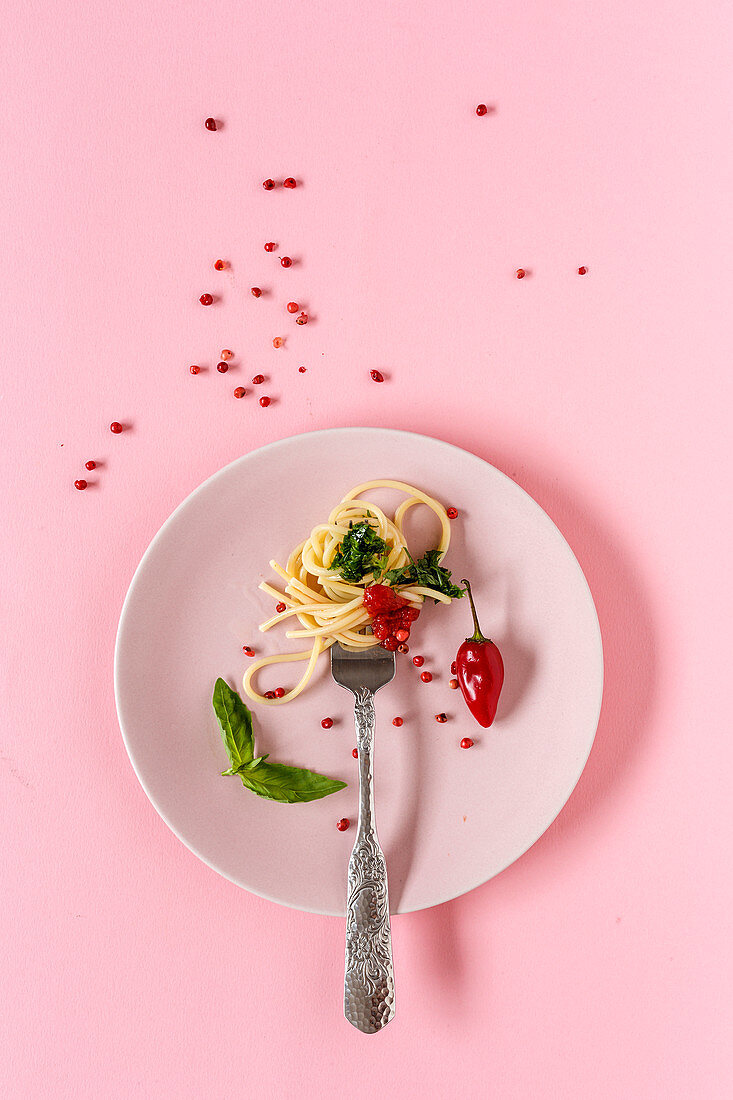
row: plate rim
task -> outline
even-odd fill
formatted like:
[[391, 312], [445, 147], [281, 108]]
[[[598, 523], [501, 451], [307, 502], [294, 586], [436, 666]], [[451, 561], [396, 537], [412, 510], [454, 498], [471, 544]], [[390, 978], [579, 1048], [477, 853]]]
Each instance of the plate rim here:
[[594, 745], [600, 720], [605, 680], [605, 666], [602, 633], [595, 601], [583, 568], [564, 534], [541, 505], [519, 483], [483, 457], [468, 449], [424, 433], [386, 427], [354, 425], [319, 429], [283, 437], [247, 451], [212, 473], [186, 495], [166, 518], [147, 544], [133, 573], [121, 607], [115, 639], [113, 670], [114, 696], [119, 728], [128, 758], [143, 791], [158, 815], [181, 843], [208, 867], [239, 888], [263, 899], [296, 911], [343, 918], [343, 913], [290, 902], [244, 885], [210, 860], [182, 835], [156, 801], [137, 766], [122, 720], [121, 685], [121, 638], [139, 580], [148, 558], [178, 515], [200, 494], [220, 477], [255, 454], [271, 451], [302, 439], [337, 434], [380, 434], [426, 441], [446, 449], [468, 455], [487, 466], [522, 494], [560, 538], [575, 562], [583, 582], [593, 611], [594, 633], [600, 672], [597, 703], [592, 735], [578, 771], [564, 795], [558, 810], [542, 826], [536, 837], [521, 851], [487, 877], [482, 876], [470, 886], [442, 897], [429, 905], [400, 910], [390, 913], [391, 917], [433, 908], [469, 893], [495, 878], [520, 859], [534, 846], [564, 810], [584, 771]]

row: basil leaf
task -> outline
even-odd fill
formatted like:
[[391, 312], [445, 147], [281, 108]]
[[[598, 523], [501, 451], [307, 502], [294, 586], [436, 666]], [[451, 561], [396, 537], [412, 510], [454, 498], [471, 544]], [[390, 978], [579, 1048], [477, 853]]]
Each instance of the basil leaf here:
[[238, 770], [237, 774], [241, 774], [244, 769], [251, 771], [258, 767], [260, 764], [268, 758], [270, 754], [265, 754], [255, 758], [249, 763], [244, 765]]
[[239, 696], [222, 678], [218, 678], [215, 685], [212, 703], [220, 726], [222, 738], [231, 763], [231, 768], [222, 774], [227, 775], [236, 774], [242, 766], [250, 763], [254, 756], [254, 745], [251, 713]]
[[261, 759], [254, 767], [250, 764], [242, 768], [238, 773], [244, 785], [259, 796], [272, 800], [285, 803], [307, 802], [322, 798], [346, 787], [346, 783], [307, 770]]

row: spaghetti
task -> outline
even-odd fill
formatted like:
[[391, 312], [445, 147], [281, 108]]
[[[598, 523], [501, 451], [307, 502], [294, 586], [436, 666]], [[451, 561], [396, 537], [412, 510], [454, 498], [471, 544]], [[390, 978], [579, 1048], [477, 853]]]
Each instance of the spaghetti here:
[[[283, 592], [264, 581], [258, 586], [286, 608], [261, 624], [259, 630], [265, 632], [284, 620], [297, 620], [300, 628], [287, 630], [287, 638], [309, 640], [310, 649], [260, 658], [249, 666], [243, 681], [244, 690], [252, 700], [265, 705], [278, 705], [292, 700], [304, 690], [313, 675], [319, 656], [337, 641], [349, 649], [369, 649], [380, 642], [364, 630], [372, 619], [363, 603], [365, 587], [375, 582], [373, 573], [366, 573], [358, 583], [346, 582], [332, 564], [351, 525], [367, 522], [387, 546], [385, 571], [400, 568], [408, 564], [410, 557], [403, 529], [404, 516], [411, 507], [422, 503], [434, 512], [442, 527], [437, 551], [442, 559], [450, 544], [450, 524], [445, 508], [431, 496], [406, 483], [390, 480], [374, 480], [354, 487], [332, 511], [327, 521], [314, 527], [309, 537], [292, 551], [284, 568], [274, 559], [269, 565], [285, 582]], [[297, 684], [280, 698], [268, 698], [253, 689], [253, 679], [261, 669], [275, 664], [305, 660], [306, 668]], [[363, 495], [380, 488], [395, 489], [407, 494], [391, 519], [376, 505], [363, 499]], [[451, 603], [451, 596], [416, 584], [406, 584], [398, 590], [410, 607], [420, 608], [426, 596], [443, 603]]]

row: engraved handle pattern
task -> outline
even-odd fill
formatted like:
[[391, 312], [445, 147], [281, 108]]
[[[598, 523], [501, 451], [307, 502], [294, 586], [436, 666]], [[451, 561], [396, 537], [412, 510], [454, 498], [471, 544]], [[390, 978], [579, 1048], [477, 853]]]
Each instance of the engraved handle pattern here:
[[375, 830], [371, 761], [375, 721], [373, 695], [365, 689], [360, 689], [355, 698], [355, 720], [360, 772], [360, 800], [358, 834], [349, 864], [348, 877], [344, 1011], [347, 1020], [360, 1031], [369, 1034], [380, 1031], [394, 1016], [394, 983], [386, 863]]

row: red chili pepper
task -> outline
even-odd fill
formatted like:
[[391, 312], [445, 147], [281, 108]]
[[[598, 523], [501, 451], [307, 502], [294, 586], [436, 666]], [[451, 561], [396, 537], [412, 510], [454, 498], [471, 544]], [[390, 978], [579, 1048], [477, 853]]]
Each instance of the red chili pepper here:
[[504, 666], [500, 651], [494, 642], [484, 636], [480, 628], [469, 582], [465, 579], [461, 582], [466, 586], [471, 606], [475, 629], [474, 634], [463, 642], [458, 651], [456, 658], [457, 677], [462, 694], [471, 713], [478, 723], [485, 728], [489, 727], [494, 719], [504, 679]]

